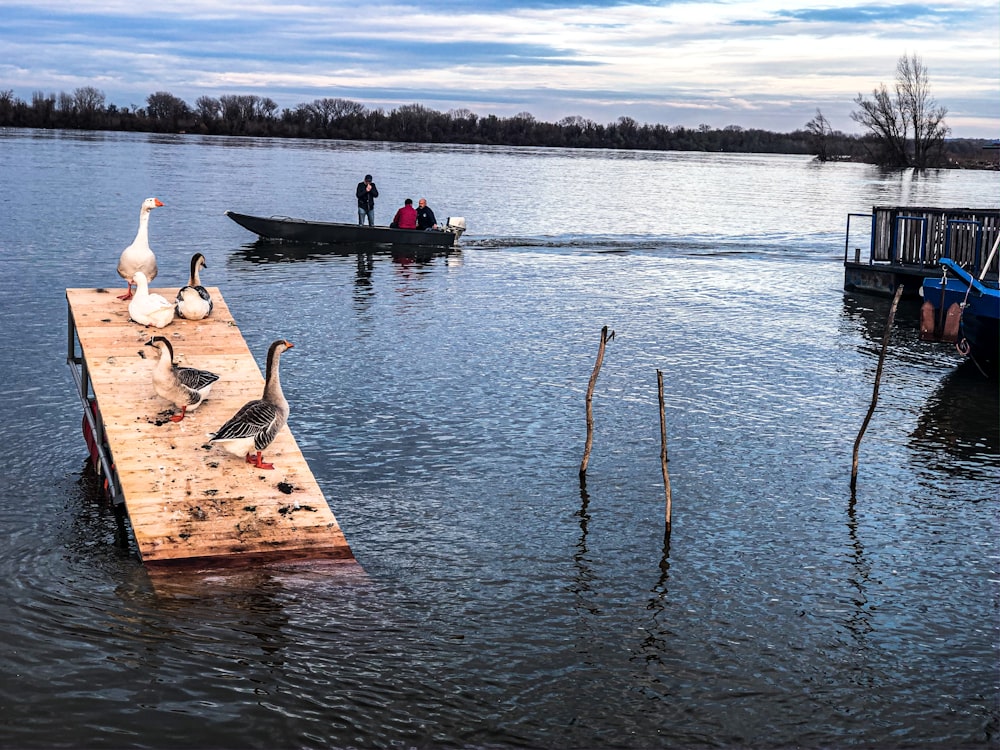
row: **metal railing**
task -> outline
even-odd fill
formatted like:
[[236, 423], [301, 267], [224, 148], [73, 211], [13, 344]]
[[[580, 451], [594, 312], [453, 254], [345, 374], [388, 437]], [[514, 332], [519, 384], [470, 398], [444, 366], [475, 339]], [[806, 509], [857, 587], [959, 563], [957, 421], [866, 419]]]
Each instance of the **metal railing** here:
[[68, 304], [67, 362], [70, 366], [84, 412], [84, 422], [93, 441], [92, 454], [93, 467], [99, 476], [103, 476], [105, 480], [105, 493], [116, 508], [123, 505], [124, 498], [105, 437], [104, 428], [96, 398], [92, 391], [89, 371], [81, 350], [78, 355], [78, 339], [72, 309]]
[[[862, 216], [870, 222], [869, 247], [867, 264], [872, 266], [880, 264], [903, 268], [923, 269], [937, 266], [941, 258], [950, 258], [976, 276], [983, 274], [983, 247], [991, 245], [1000, 233], [1000, 209], [949, 209], [902, 207], [875, 207], [871, 214], [849, 213], [845, 239], [844, 260], [862, 264], [860, 243], [854, 242], [854, 258], [849, 258], [852, 228]], [[994, 258], [986, 274], [997, 274], [997, 263]]]

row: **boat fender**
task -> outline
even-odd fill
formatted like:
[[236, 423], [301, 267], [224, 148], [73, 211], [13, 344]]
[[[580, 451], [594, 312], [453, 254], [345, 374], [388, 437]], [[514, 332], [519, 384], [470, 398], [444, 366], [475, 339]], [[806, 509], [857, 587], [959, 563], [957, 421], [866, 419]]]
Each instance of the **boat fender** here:
[[920, 318], [920, 339], [923, 341], [934, 341], [938, 340], [935, 322], [935, 309], [933, 305], [930, 301], [926, 301], [921, 305]]
[[949, 306], [945, 319], [941, 335], [941, 340], [945, 342], [952, 343], [957, 342], [959, 337], [959, 330], [962, 318], [963, 310], [963, 306], [956, 302]]

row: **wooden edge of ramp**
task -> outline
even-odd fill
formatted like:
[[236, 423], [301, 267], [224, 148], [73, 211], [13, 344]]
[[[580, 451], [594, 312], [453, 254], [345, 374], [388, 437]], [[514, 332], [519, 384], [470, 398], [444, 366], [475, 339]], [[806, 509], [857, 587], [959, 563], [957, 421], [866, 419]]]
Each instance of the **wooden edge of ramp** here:
[[[106, 475], [110, 497], [125, 508], [142, 562], [150, 566], [207, 565], [227, 567], [281, 560], [323, 559], [356, 562], [344, 535], [287, 424], [264, 454], [275, 469], [262, 470], [208, 442], [210, 435], [249, 400], [261, 397], [264, 381], [259, 368], [217, 287], [208, 287], [215, 308], [209, 317], [198, 322], [180, 319], [161, 329], [142, 326], [129, 319], [128, 305], [108, 289], [66, 289], [69, 324], [68, 356], [85, 410], [85, 429], [95, 462]], [[171, 340], [177, 364], [212, 371], [220, 376], [204, 403], [178, 423], [168, 420], [175, 407], [157, 395], [152, 384], [152, 369], [160, 353], [145, 343], [156, 334]], [[173, 301], [178, 288], [149, 290]], [[86, 411], [93, 415], [88, 429]]]

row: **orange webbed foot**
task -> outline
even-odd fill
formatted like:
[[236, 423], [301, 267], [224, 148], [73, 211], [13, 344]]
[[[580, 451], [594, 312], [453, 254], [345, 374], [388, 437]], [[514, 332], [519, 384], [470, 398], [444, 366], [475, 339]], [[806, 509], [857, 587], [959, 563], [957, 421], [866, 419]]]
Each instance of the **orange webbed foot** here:
[[262, 461], [262, 452], [257, 450], [256, 455], [248, 453], [246, 457], [246, 462], [251, 464], [257, 468], [267, 470], [271, 470], [274, 468], [273, 464]]

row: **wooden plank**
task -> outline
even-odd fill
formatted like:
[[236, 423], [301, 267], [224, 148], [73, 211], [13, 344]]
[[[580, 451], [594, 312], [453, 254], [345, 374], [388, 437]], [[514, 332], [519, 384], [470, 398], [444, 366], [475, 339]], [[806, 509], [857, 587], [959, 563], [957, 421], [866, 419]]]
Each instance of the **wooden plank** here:
[[[178, 319], [163, 329], [146, 328], [128, 320], [127, 302], [117, 299], [118, 289], [66, 289], [72, 321], [89, 374], [133, 533], [143, 561], [148, 563], [302, 559], [318, 557], [354, 561], [353, 553], [287, 425], [264, 454], [276, 469], [263, 471], [207, 442], [211, 434], [247, 401], [262, 396], [264, 378], [217, 287], [208, 287], [214, 303], [213, 315], [201, 322]], [[205, 403], [177, 424], [168, 420], [174, 406], [154, 393], [152, 371], [160, 352], [144, 344], [155, 334], [171, 340], [177, 363], [212, 371], [220, 375]], [[172, 300], [178, 288], [151, 289]]]

